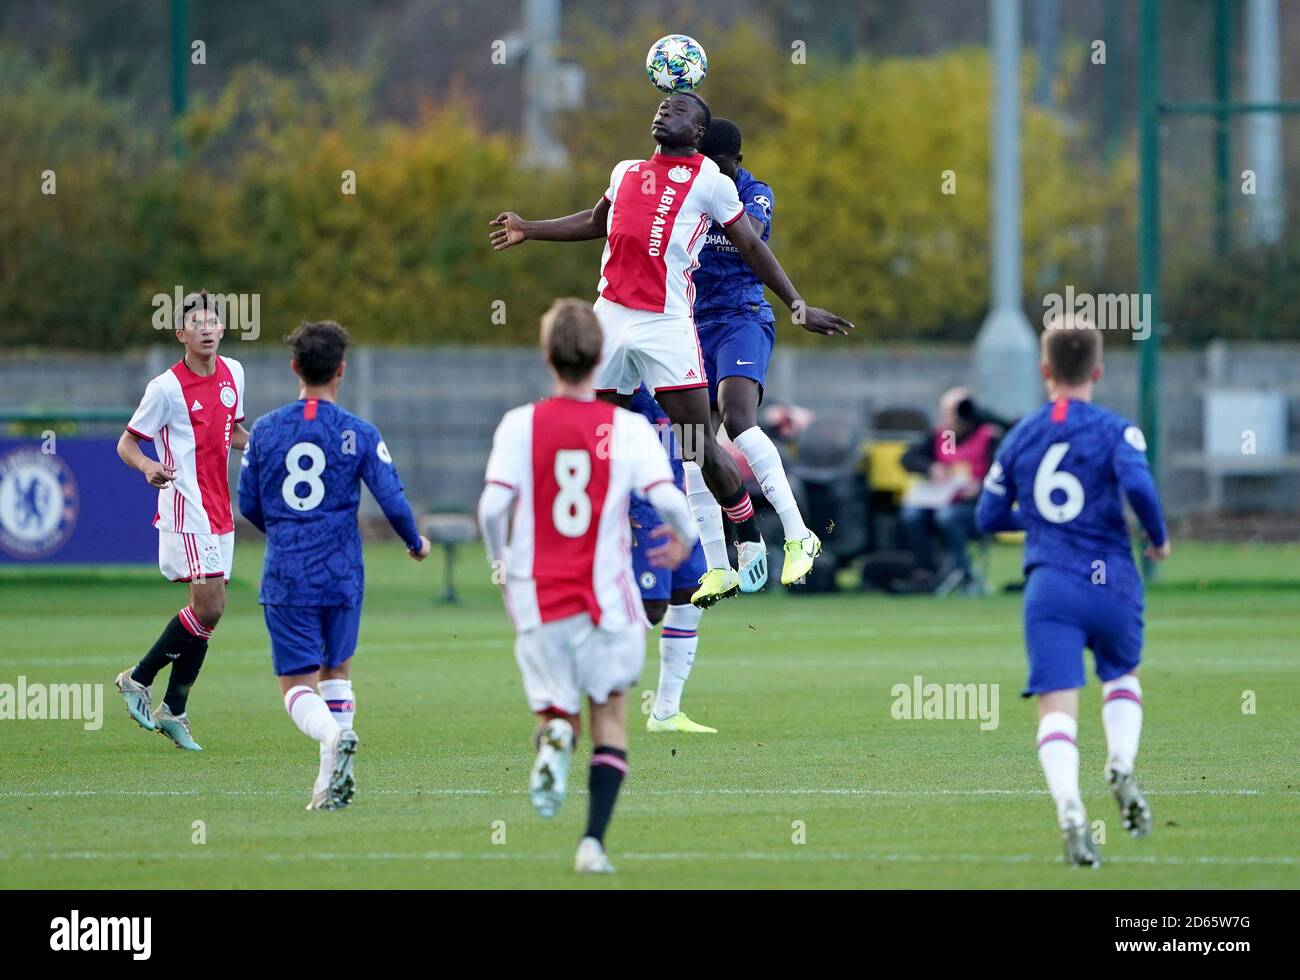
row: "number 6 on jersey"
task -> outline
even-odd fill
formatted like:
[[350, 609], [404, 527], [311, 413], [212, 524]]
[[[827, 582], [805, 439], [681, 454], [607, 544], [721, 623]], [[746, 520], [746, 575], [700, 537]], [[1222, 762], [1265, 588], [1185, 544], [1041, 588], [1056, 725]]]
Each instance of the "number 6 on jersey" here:
[[[1081, 513], [1085, 502], [1085, 493], [1081, 482], [1075, 475], [1057, 469], [1069, 449], [1069, 442], [1058, 442], [1051, 445], [1042, 458], [1036, 473], [1033, 488], [1035, 506], [1042, 517], [1051, 523], [1062, 524], [1071, 521]], [[1057, 504], [1052, 497], [1053, 490], [1065, 493], [1065, 500]]]

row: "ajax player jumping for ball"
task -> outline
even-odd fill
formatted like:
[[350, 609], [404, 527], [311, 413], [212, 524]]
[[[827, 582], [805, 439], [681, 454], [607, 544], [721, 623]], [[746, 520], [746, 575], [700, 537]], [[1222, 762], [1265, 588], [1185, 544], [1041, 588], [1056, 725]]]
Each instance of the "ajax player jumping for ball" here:
[[259, 596], [271, 642], [271, 656], [286, 711], [302, 732], [320, 744], [319, 770], [307, 810], [333, 810], [348, 805], [355, 792], [354, 761], [358, 740], [354, 729], [355, 701], [349, 667], [357, 644], [364, 588], [364, 569], [357, 513], [363, 481], [414, 559], [421, 562], [429, 553], [430, 542], [420, 534], [390, 454], [377, 428], [335, 404], [344, 373], [349, 334], [335, 322], [302, 323], [288, 338], [300, 398], [261, 417], [253, 427], [242, 462], [239, 489], [240, 512], [268, 536]]
[[629, 496], [645, 496], [666, 524], [650, 556], [658, 567], [675, 568], [685, 560], [698, 536], [686, 498], [676, 486], [665, 450], [646, 418], [596, 399], [592, 381], [602, 350], [602, 331], [590, 304], [574, 298], [555, 302], [541, 322], [541, 348], [554, 380], [553, 397], [508, 411], [496, 430], [478, 510], [484, 542], [517, 634], [515, 650], [530, 710], [542, 719], [534, 737], [539, 751], [529, 779], [532, 804], [544, 818], [555, 814], [563, 802], [583, 696], [589, 700], [593, 747], [590, 763], [587, 825], [574, 860], [578, 872], [613, 872], [605, 854], [604, 836], [627, 769], [626, 691], [638, 680], [644, 660], [645, 622], [631, 568]]
[[[210, 638], [223, 613], [233, 557], [234, 529], [227, 470], [229, 448], [244, 448], [249, 434], [239, 423], [244, 419], [244, 371], [238, 361], [217, 354], [224, 329], [213, 297], [203, 292], [188, 294], [176, 314], [176, 337], [186, 348], [182, 359], [150, 382], [139, 405], [118, 442], [117, 451], [124, 463], [142, 472], [151, 486], [158, 488], [158, 508], [154, 523], [159, 535], [159, 569], [168, 580], [188, 583], [191, 601], [169, 623], [139, 664], [118, 674], [116, 684], [133, 719], [144, 729], [164, 734], [183, 750], [202, 751], [193, 738], [187, 714], [188, 696], [204, 662]], [[149, 689], [159, 672], [170, 664], [171, 669], [162, 705], [154, 711]], [[141, 441], [155, 442], [159, 460], [150, 459], [141, 451]]]
[[1067, 864], [1096, 867], [1102, 860], [1090, 832], [1079, 787], [1078, 695], [1085, 682], [1083, 648], [1091, 648], [1102, 689], [1102, 723], [1108, 747], [1105, 777], [1117, 801], [1123, 826], [1135, 838], [1149, 833], [1152, 813], [1133, 775], [1143, 718], [1142, 689], [1137, 677], [1143, 640], [1143, 583], [1133, 559], [1122, 501], [1127, 498], [1150, 540], [1145, 554], [1154, 561], [1168, 558], [1170, 547], [1165, 522], [1147, 461], [1144, 434], [1128, 420], [1092, 404], [1093, 388], [1102, 376], [1101, 333], [1086, 322], [1072, 317], [1052, 321], [1042, 335], [1042, 368], [1051, 402], [1018, 423], [1003, 439], [977, 505], [977, 521], [982, 532], [1026, 529], [1025, 555], [1024, 626], [1030, 675], [1024, 695], [1038, 698], [1037, 753], [1057, 809]]
[[[791, 309], [794, 319], [811, 333], [844, 335], [854, 325], [840, 316], [806, 304], [745, 214], [735, 183], [697, 148], [712, 122], [709, 107], [694, 93], [675, 93], [657, 108], [650, 131], [658, 150], [648, 159], [622, 161], [613, 169], [608, 188], [592, 209], [558, 219], [529, 221], [505, 211], [492, 221], [491, 243], [498, 252], [528, 240], [577, 241], [606, 238], [595, 310], [604, 333], [604, 347], [594, 383], [601, 396], [625, 407], [638, 384], [646, 384], [673, 422], [691, 437], [682, 439], [685, 457], [701, 469], [703, 482], [737, 530], [739, 574], [728, 568], [706, 578], [693, 601], [704, 608], [739, 591], [759, 591], [767, 581], [766, 551], [753, 518], [753, 507], [734, 462], [719, 446], [711, 423], [705, 366], [692, 314], [696, 288], [692, 278], [708, 230], [715, 222], [755, 274]], [[813, 541], [807, 538], [807, 565], [811, 565]]]

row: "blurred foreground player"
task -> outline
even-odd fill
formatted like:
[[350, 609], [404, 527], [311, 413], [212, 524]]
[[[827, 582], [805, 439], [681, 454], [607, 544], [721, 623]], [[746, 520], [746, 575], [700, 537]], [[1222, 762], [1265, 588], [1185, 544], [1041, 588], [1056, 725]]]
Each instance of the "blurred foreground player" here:
[[626, 691], [638, 680], [644, 659], [645, 621], [633, 580], [630, 555], [629, 496], [646, 496], [667, 524], [650, 556], [657, 567], [676, 568], [689, 554], [698, 534], [685, 497], [676, 487], [666, 454], [647, 419], [596, 398], [592, 380], [602, 349], [602, 331], [591, 305], [575, 298], [557, 300], [541, 321], [541, 348], [555, 383], [553, 397], [508, 411], [496, 431], [479, 506], [479, 519], [487, 552], [517, 634], [515, 650], [530, 710], [541, 717], [534, 737], [539, 750], [529, 779], [533, 805], [544, 818], [555, 814], [563, 802], [583, 696], [589, 700], [593, 747], [590, 763], [587, 827], [575, 855], [575, 869], [580, 873], [614, 871], [604, 854], [604, 836], [627, 766]]
[[299, 399], [256, 420], [243, 458], [239, 484], [240, 513], [268, 536], [259, 596], [271, 642], [271, 655], [286, 710], [299, 729], [320, 744], [319, 770], [307, 810], [332, 810], [348, 805], [355, 792], [354, 759], [359, 741], [353, 728], [355, 704], [349, 665], [356, 649], [364, 590], [364, 568], [357, 514], [363, 480], [416, 561], [426, 558], [430, 545], [419, 533], [390, 454], [376, 427], [334, 404], [344, 372], [348, 333], [335, 322], [302, 323], [289, 337], [293, 369], [300, 379]]
[[1126, 497], [1147, 534], [1146, 556], [1161, 561], [1171, 553], [1165, 522], [1145, 454], [1146, 444], [1142, 431], [1126, 419], [1091, 404], [1094, 385], [1102, 378], [1101, 333], [1080, 318], [1055, 319], [1042, 335], [1042, 372], [1051, 401], [1016, 425], [1005, 438], [986, 477], [976, 514], [982, 532], [1026, 529], [1024, 624], [1030, 672], [1025, 696], [1038, 696], [1038, 755], [1057, 808], [1067, 864], [1099, 867], [1102, 858], [1091, 837], [1079, 787], [1077, 735], [1078, 692], [1085, 682], [1083, 647], [1091, 648], [1103, 693], [1102, 720], [1108, 747], [1105, 777], [1117, 800], [1123, 825], [1134, 838], [1149, 833], [1152, 813], [1133, 775], [1142, 724], [1142, 691], [1137, 676], [1143, 639], [1143, 583], [1133, 558], [1123, 506]]
[[[641, 593], [643, 608], [651, 627], [663, 623], [659, 642], [660, 670], [656, 698], [647, 719], [647, 732], [716, 733], [716, 729], [693, 722], [680, 708], [682, 692], [692, 669], [699, 642], [698, 629], [704, 610], [692, 604], [692, 595], [708, 569], [702, 544], [697, 541], [686, 561], [671, 571], [655, 568], [649, 560], [662, 522], [650, 503], [634, 496], [630, 508], [633, 532], [633, 572]], [[641, 387], [633, 395], [630, 408], [651, 422], [668, 454], [676, 485], [685, 492], [686, 481], [680, 449], [666, 414], [645, 388]]]
[[[159, 569], [168, 580], [188, 583], [191, 602], [175, 616], [136, 667], [121, 672], [115, 680], [132, 717], [144, 730], [161, 732], [182, 750], [202, 751], [193, 738], [187, 713], [188, 695], [203, 665], [209, 640], [222, 615], [233, 561], [234, 529], [227, 469], [229, 447], [244, 448], [249, 434], [240, 424], [244, 418], [244, 371], [238, 361], [217, 355], [224, 329], [213, 296], [202, 292], [187, 295], [176, 313], [176, 338], [185, 346], [184, 358], [148, 383], [143, 398], [118, 442], [117, 454], [128, 465], [142, 472], [151, 486], [158, 488], [158, 507], [154, 522], [159, 534]], [[149, 689], [162, 667], [172, 667], [162, 705], [154, 712]], [[157, 439], [158, 461], [144, 455], [139, 443]]]

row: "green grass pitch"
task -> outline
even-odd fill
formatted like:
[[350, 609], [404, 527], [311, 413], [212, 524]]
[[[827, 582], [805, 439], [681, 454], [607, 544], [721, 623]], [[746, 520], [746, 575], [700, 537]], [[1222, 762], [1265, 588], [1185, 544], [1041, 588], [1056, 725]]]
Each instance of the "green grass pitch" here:
[[[361, 746], [357, 801], [343, 813], [305, 813], [317, 750], [286, 718], [270, 668], [256, 588], [261, 549], [246, 541], [239, 546], [229, 602], [189, 709], [203, 755], [185, 754], [130, 722], [111, 681], [149, 645], [185, 596], [151, 571], [0, 576], [0, 682], [104, 683], [104, 727], [88, 732], [76, 721], [0, 720], [0, 884], [9, 887], [1088, 887], [1295, 887], [1300, 880], [1300, 772], [1300, 546], [1181, 544], [1147, 601], [1146, 721], [1138, 768], [1153, 805], [1156, 829], [1142, 842], [1125, 837], [1101, 778], [1104, 748], [1095, 680], [1083, 695], [1080, 741], [1089, 819], [1106, 821], [1103, 869], [1066, 869], [1034, 752], [1034, 707], [1017, 696], [1025, 675], [1017, 595], [964, 599], [761, 595], [730, 600], [703, 617], [700, 649], [683, 705], [694, 718], [720, 728], [717, 736], [648, 735], [636, 696], [630, 748], [631, 770], [607, 842], [618, 876], [580, 880], [570, 868], [585, 809], [585, 740], [575, 760], [573, 794], [556, 820], [537, 819], [525, 794], [533, 722], [524, 706], [508, 622], [490, 585], [466, 586], [458, 606], [434, 600], [442, 582], [439, 560], [416, 566], [395, 544], [368, 546], [368, 600], [354, 672]], [[999, 684], [999, 726], [989, 732], [965, 720], [895, 720], [891, 688], [920, 674], [925, 682]], [[473, 548], [461, 559], [460, 578], [484, 581], [481, 555]], [[997, 548], [994, 577], [1013, 575], [1019, 549]], [[659, 665], [652, 640], [639, 690], [652, 690]]]

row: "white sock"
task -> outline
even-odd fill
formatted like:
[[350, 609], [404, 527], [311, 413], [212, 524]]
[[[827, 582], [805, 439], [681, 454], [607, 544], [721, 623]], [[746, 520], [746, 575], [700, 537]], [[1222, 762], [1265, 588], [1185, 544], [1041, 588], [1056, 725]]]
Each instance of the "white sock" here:
[[684, 461], [686, 489], [692, 513], [700, 527], [700, 538], [709, 569], [727, 569], [731, 567], [723, 527], [722, 509], [705, 484], [701, 469], [696, 462]]
[[[355, 702], [350, 679], [325, 679], [318, 684], [318, 689], [322, 698], [330, 708], [331, 714], [339, 728], [352, 728], [355, 715]], [[332, 759], [329, 745], [321, 742], [320, 751], [320, 764], [315, 789], [322, 792], [327, 788], [332, 769]]]
[[1140, 684], [1136, 676], [1129, 674], [1103, 684], [1102, 722], [1108, 745], [1108, 759], [1107, 766], [1123, 773], [1132, 773], [1140, 738], [1143, 716]]
[[319, 681], [318, 688], [321, 697], [325, 700], [339, 728], [354, 728], [355, 706], [354, 693], [349, 679], [327, 679]]
[[658, 689], [653, 711], [655, 717], [662, 720], [678, 713], [683, 689], [691, 671], [698, 644], [697, 629], [703, 610], [692, 605], [669, 605], [665, 616], [659, 644], [660, 656], [660, 671]]
[[786, 540], [801, 540], [807, 535], [808, 530], [801, 516], [782, 464], [778, 449], [760, 427], [754, 426], [739, 435], [732, 441], [741, 451], [762, 488], [764, 495], [781, 519]]
[[1049, 712], [1040, 721], [1037, 736], [1038, 756], [1047, 780], [1048, 788], [1056, 803], [1059, 821], [1063, 825], [1073, 820], [1085, 818], [1079, 786], [1079, 755], [1077, 745], [1077, 722], [1065, 712]]
[[314, 691], [305, 685], [292, 687], [284, 696], [284, 704], [294, 723], [309, 737], [325, 745], [332, 745], [339, 729], [323, 699]]

